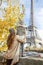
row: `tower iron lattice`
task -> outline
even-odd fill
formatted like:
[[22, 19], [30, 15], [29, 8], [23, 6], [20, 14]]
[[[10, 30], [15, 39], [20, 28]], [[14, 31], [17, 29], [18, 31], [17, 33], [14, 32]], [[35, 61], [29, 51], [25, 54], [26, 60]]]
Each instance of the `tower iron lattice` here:
[[[27, 41], [31, 43], [33, 45], [34, 43], [35, 48], [37, 43], [42, 43], [42, 41], [39, 35], [38, 34], [36, 25], [35, 27], [34, 15], [34, 0], [31, 0], [31, 7], [30, 20], [30, 24], [27, 29], [28, 29], [28, 30], [30, 33], [30, 37], [27, 38]], [[28, 32], [28, 34], [29, 34], [29, 33]]]

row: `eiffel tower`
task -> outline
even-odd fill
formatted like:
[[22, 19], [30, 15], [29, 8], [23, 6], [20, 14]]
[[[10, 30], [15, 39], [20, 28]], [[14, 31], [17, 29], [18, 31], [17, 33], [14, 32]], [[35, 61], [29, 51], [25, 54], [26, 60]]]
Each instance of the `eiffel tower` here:
[[[37, 29], [37, 28], [34, 23], [34, 0], [31, 0], [31, 10], [30, 19], [30, 21], [31, 19], [30, 24], [27, 29], [28, 29], [29, 33], [28, 32], [29, 35], [27, 39], [28, 42], [32, 44], [30, 45], [34, 45], [36, 48], [36, 44], [40, 44], [41, 45], [42, 44], [42, 40], [38, 34]], [[29, 38], [29, 36], [30, 36], [30, 37]]]
[[[42, 41], [39, 35], [38, 36], [37, 28], [34, 24], [34, 2], [35, 1], [31, 0], [31, 16], [29, 17], [31, 17], [30, 21], [31, 19], [30, 24], [28, 27], [26, 27], [23, 25], [23, 21], [22, 21], [19, 19], [21, 22], [19, 24], [21, 25], [17, 26], [17, 30], [19, 35], [23, 35], [24, 31], [26, 33], [28, 30], [28, 36], [26, 36], [27, 41], [28, 45], [30, 42], [30, 46], [34, 45], [35, 48], [37, 43], [38, 44], [42, 45]], [[23, 56], [23, 44], [21, 44], [21, 48], [20, 52], [22, 53], [20, 53], [21, 55], [19, 56]]]

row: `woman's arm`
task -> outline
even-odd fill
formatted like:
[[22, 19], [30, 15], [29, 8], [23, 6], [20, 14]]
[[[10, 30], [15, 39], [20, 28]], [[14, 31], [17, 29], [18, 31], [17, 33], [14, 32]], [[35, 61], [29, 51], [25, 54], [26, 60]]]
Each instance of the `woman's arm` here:
[[26, 43], [26, 36], [17, 36], [17, 38], [18, 42], [22, 43]]
[[6, 52], [3, 57], [7, 59], [9, 59], [12, 55], [14, 51], [14, 55], [15, 55], [19, 44], [16, 44], [16, 46]]

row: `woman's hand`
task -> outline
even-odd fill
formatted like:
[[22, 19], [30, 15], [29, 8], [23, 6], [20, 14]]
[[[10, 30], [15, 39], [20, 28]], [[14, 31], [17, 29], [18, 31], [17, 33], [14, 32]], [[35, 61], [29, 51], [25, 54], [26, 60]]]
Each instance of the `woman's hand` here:
[[2, 56], [7, 59], [8, 59], [10, 55], [8, 51]]
[[6, 53], [2, 56], [7, 59], [8, 57], [8, 55]]

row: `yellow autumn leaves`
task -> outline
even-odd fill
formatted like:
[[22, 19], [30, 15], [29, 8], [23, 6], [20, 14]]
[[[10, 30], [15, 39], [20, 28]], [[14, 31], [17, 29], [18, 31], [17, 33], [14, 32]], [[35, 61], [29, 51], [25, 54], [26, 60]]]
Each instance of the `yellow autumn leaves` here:
[[[5, 41], [5, 40], [7, 40], [7, 36], [8, 36], [9, 32], [8, 30], [9, 30], [9, 28], [14, 28], [14, 30], [16, 30], [16, 25], [14, 24], [19, 23], [19, 19], [21, 19], [22, 20], [24, 16], [24, 14], [22, 12], [20, 12], [20, 7], [19, 6], [9, 6], [9, 7], [5, 8], [5, 15], [4, 15], [4, 19], [2, 20], [2, 19], [0, 19], [0, 43]], [[6, 45], [4, 45], [2, 48], [0, 48], [1, 51], [3, 47], [5, 48], [6, 47]], [[4, 44], [5, 44], [5, 43]], [[5, 47], [4, 46], [5, 46]], [[4, 50], [4, 49], [3, 50]]]

